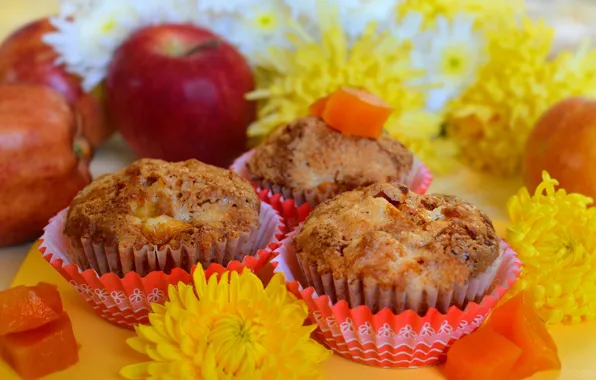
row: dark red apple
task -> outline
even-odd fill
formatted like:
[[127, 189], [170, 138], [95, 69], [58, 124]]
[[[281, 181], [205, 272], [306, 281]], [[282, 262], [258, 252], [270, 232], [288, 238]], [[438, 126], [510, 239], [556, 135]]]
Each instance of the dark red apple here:
[[63, 94], [70, 103], [74, 105], [83, 118], [83, 132], [93, 146], [97, 146], [107, 139], [113, 132], [113, 127], [106, 121], [104, 105], [100, 95], [96, 93], [85, 93], [81, 87], [79, 78], [66, 72], [63, 66], [56, 65], [55, 61], [58, 56], [52, 47], [42, 41], [42, 36], [55, 30], [46, 17], [28, 24], [12, 33], [0, 46], [0, 83], [21, 83], [45, 85]]
[[254, 88], [254, 80], [250, 67], [241, 54], [230, 44], [209, 31], [192, 25], [165, 24], [142, 29], [131, 36], [117, 50], [109, 68], [106, 83], [106, 99], [111, 118], [133, 150], [137, 155], [174, 161], [196, 158], [204, 162], [225, 167], [246, 148], [246, 128], [255, 119], [255, 103], [245, 100], [245, 94]]

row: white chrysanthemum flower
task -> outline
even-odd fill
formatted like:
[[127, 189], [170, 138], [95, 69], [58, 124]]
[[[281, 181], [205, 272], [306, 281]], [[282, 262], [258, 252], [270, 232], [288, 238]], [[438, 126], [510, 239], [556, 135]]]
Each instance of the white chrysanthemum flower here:
[[[316, 16], [317, 0], [283, 0], [290, 10], [291, 14], [294, 19], [297, 19], [301, 17], [305, 17], [308, 19], [314, 19]], [[328, 2], [330, 3], [334, 0], [330, 0]]]
[[60, 53], [61, 61], [65, 63], [68, 70], [83, 77], [83, 88], [88, 91], [97, 85], [103, 78], [114, 51], [132, 31], [141, 25], [138, 11], [130, 1], [103, 1], [97, 4], [91, 12], [77, 14], [73, 19], [57, 18], [52, 20], [59, 32], [45, 35], [44, 40], [51, 45]]
[[196, 0], [126, 0], [133, 2], [144, 24], [154, 25], [162, 23], [193, 23], [199, 25], [204, 25], [208, 24], [212, 16], [211, 12], [202, 12], [197, 10], [196, 4]]
[[257, 3], [254, 3], [247, 6], [241, 11], [233, 15], [219, 17], [209, 26], [216, 32], [236, 45], [242, 53], [246, 55], [249, 59], [253, 59], [255, 54], [266, 49], [269, 46], [286, 46], [289, 42], [287, 37], [289, 30], [289, 25], [291, 17], [289, 8], [280, 0], [261, 0]]
[[455, 96], [473, 81], [485, 55], [483, 37], [473, 30], [474, 20], [467, 15], [459, 15], [452, 22], [440, 16], [437, 20], [437, 26], [434, 30], [430, 30], [418, 39], [414, 45], [415, 49], [412, 54], [412, 60], [415, 67], [420, 68], [426, 71], [424, 83], [437, 86], [428, 92], [427, 107], [430, 111], [440, 111], [448, 100]]
[[352, 39], [356, 38], [362, 34], [369, 25], [374, 22], [377, 26], [377, 30], [387, 30], [394, 24], [396, 17], [396, 0], [350, 0], [345, 2], [344, 1], [338, 2], [340, 6], [340, 15], [342, 19], [342, 25], [347, 35]]
[[204, 24], [208, 24], [206, 16], [196, 10], [195, 0], [173, 0], [165, 2], [160, 0], [69, 0], [62, 3], [63, 7], [59, 17], [51, 19], [58, 31], [44, 35], [44, 41], [52, 46], [60, 54], [59, 63], [64, 63], [68, 71], [81, 76], [83, 80], [83, 88], [88, 92], [104, 79], [106, 71], [115, 50], [134, 32], [142, 27], [164, 23], [193, 22], [198, 23], [202, 19]]
[[394, 20], [394, 22], [390, 25], [389, 30], [393, 37], [394, 37], [399, 41], [410, 41], [414, 44], [416, 43], [416, 39], [420, 37], [422, 33], [423, 17], [422, 13], [418, 12], [410, 12], [401, 19], [401, 21]]
[[102, 0], [60, 0], [58, 1], [60, 8], [61, 16], [65, 16], [64, 17], [76, 14], [82, 14], [87, 13]]
[[[327, 0], [325, 4], [326, 11], [335, 12], [333, 8], [337, 8], [338, 13], [342, 27], [349, 38], [352, 42], [360, 36], [371, 23], [375, 23], [378, 31], [393, 30], [397, 19], [396, 12], [399, 1], [393, 0]], [[321, 11], [319, 5], [318, 0], [284, 0], [290, 10], [292, 17], [313, 35], [318, 35], [318, 31], [311, 28], [317, 24], [317, 14]]]
[[249, 6], [251, 4], [258, 3], [258, 0], [194, 0], [197, 2], [197, 6], [200, 11], [207, 12], [211, 12], [217, 14], [225, 13], [244, 12], [245, 7]]

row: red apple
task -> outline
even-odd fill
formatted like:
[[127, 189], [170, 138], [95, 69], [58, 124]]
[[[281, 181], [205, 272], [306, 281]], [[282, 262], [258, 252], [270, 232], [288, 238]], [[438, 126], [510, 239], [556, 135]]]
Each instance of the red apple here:
[[91, 148], [86, 139], [80, 136], [80, 128], [79, 121], [65, 97], [59, 93], [45, 86], [33, 85], [15, 85], [1, 84], [0, 89], [0, 246], [17, 244], [38, 237], [50, 218], [63, 208], [68, 206], [73, 197], [91, 181], [88, 165], [91, 153]]
[[23, 83], [45, 85], [63, 94], [70, 103], [74, 105], [83, 118], [83, 132], [93, 145], [97, 146], [107, 139], [113, 132], [113, 127], [106, 121], [104, 105], [100, 95], [96, 93], [86, 93], [82, 90], [79, 78], [66, 72], [65, 67], [54, 64], [58, 56], [52, 47], [42, 41], [43, 35], [56, 30], [46, 18], [32, 22], [22, 27], [9, 36], [0, 46], [0, 83]]
[[135, 153], [140, 156], [176, 161], [194, 158], [213, 165], [226, 166], [246, 148], [246, 127], [255, 119], [255, 103], [245, 100], [245, 94], [254, 88], [254, 80], [249, 66], [241, 54], [230, 44], [209, 31], [192, 25], [165, 24], [142, 29], [131, 36], [118, 48], [109, 67], [106, 83], [106, 99], [111, 118]]

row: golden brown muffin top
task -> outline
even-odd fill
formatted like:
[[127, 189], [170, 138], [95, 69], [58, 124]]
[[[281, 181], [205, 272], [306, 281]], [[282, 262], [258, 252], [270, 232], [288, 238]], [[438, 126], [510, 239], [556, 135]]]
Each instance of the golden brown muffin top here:
[[339, 191], [344, 191], [367, 185], [398, 180], [411, 170], [413, 163], [413, 155], [404, 145], [387, 134], [375, 139], [345, 135], [331, 128], [320, 118], [311, 116], [298, 119], [273, 133], [268, 140], [255, 149], [255, 153], [248, 162], [248, 168], [256, 181], [265, 180], [277, 185], [295, 189], [307, 190], [316, 189], [321, 186], [336, 186]]
[[344, 193], [319, 205], [307, 219], [302, 230], [294, 241], [294, 247], [304, 263], [317, 266], [319, 273], [333, 272], [335, 277], [351, 279], [373, 278], [383, 286], [394, 286], [402, 290], [407, 286], [432, 287], [449, 290], [454, 284], [461, 284], [483, 272], [495, 261], [499, 254], [499, 241], [491, 221], [484, 212], [453, 196], [433, 194], [419, 195], [409, 191], [406, 186], [390, 184], [376, 184], [365, 188]]
[[90, 238], [94, 241], [123, 246], [164, 245], [168, 244], [177, 248], [182, 240], [194, 247], [210, 247], [212, 243], [237, 237], [239, 231], [248, 231], [259, 226], [260, 199], [249, 183], [234, 172], [202, 163], [194, 159], [175, 163], [154, 159], [142, 159], [115, 173], [99, 177], [79, 193], [72, 202], [69, 209], [64, 233], [71, 238]]

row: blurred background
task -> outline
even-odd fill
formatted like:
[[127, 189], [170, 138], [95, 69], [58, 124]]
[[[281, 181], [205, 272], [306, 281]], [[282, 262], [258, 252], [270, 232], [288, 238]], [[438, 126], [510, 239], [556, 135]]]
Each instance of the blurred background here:
[[2, 0], [0, 3], [0, 37], [4, 38], [8, 33], [17, 27], [28, 21], [54, 13], [58, 8], [58, 0]]
[[[592, 27], [593, 22], [596, 18], [596, 0], [526, 0], [529, 12], [536, 17], [543, 17], [547, 22], [557, 25], [557, 49], [573, 46], [584, 37], [589, 37], [596, 42], [596, 28]], [[4, 37], [12, 30], [27, 21], [54, 13], [58, 8], [58, 0], [0, 0], [0, 37]], [[508, 1], [506, 0], [492, 0], [496, 1]]]
[[526, 2], [529, 12], [536, 17], [541, 17], [551, 24], [556, 25], [557, 31], [557, 48], [567, 48], [575, 46], [581, 39], [587, 37], [596, 42], [596, 28], [593, 27], [593, 21], [596, 16], [596, 1], [592, 0], [527, 0]]

